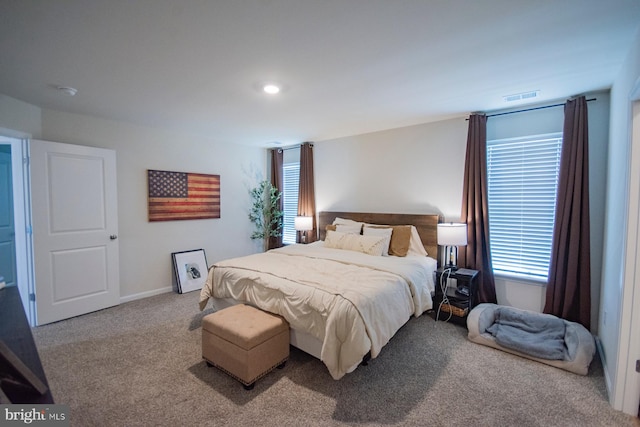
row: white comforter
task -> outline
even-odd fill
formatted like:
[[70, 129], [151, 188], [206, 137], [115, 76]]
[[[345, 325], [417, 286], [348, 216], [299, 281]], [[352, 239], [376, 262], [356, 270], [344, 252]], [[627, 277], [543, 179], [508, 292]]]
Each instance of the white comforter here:
[[353, 251], [325, 248], [322, 241], [307, 245], [293, 245], [263, 253], [218, 262], [210, 268], [206, 283], [201, 292], [200, 308], [204, 309], [210, 297], [235, 299], [283, 316], [293, 329], [305, 331], [323, 342], [321, 357], [333, 378], [338, 379], [356, 368], [369, 351], [374, 359], [383, 347], [412, 314], [418, 316], [432, 307], [433, 274], [437, 261], [428, 257], [388, 257], [372, 256]]

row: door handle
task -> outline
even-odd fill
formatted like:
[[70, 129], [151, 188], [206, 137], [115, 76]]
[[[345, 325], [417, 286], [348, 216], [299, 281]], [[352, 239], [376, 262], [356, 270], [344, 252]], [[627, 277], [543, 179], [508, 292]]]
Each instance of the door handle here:
[[110, 240], [115, 240], [119, 237], [117, 235], [113, 234], [111, 235], [110, 236]]

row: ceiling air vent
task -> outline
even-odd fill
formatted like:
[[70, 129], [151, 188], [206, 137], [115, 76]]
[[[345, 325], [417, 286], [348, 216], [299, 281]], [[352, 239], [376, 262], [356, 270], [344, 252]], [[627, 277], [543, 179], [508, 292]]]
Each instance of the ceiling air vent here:
[[504, 96], [503, 97], [503, 98], [505, 102], [512, 102], [522, 100], [532, 99], [537, 97], [540, 91], [536, 90], [537, 91], [532, 91], [515, 94]]

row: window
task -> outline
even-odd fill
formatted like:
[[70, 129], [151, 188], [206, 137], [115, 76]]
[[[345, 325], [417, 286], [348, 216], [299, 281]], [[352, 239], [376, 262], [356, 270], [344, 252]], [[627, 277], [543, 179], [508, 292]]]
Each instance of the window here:
[[295, 218], [298, 211], [298, 195], [300, 168], [300, 162], [293, 162], [283, 164], [283, 188], [282, 193], [284, 217], [283, 218], [283, 244], [292, 244], [296, 243], [296, 231], [294, 225]]
[[556, 198], [562, 139], [561, 133], [519, 138], [487, 141], [487, 150], [489, 219], [491, 254], [494, 272], [542, 280], [547, 280], [551, 250], [555, 213]]

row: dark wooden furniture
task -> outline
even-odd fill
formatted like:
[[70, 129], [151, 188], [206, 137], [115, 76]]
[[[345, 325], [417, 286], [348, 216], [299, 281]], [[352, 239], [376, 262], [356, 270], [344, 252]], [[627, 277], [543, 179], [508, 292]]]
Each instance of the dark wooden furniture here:
[[[22, 304], [17, 286], [12, 286], [0, 290], [0, 339], [23, 364], [46, 386], [46, 390], [42, 395], [27, 384], [21, 384], [15, 385], [7, 381], [1, 380], [2, 390], [12, 403], [28, 403], [41, 404], [54, 403], [48, 384]], [[7, 369], [6, 364], [2, 369]]]
[[[470, 310], [474, 308], [477, 304], [476, 298], [479, 272], [476, 270], [450, 270], [441, 267], [436, 272], [436, 276], [435, 291], [433, 301], [433, 312], [436, 320], [449, 320], [466, 326], [466, 319]], [[457, 282], [457, 288], [447, 287], [449, 279], [455, 279]], [[465, 287], [469, 290], [469, 295], [465, 295], [455, 290]], [[444, 298], [443, 289], [446, 289], [446, 301], [443, 302]]]

